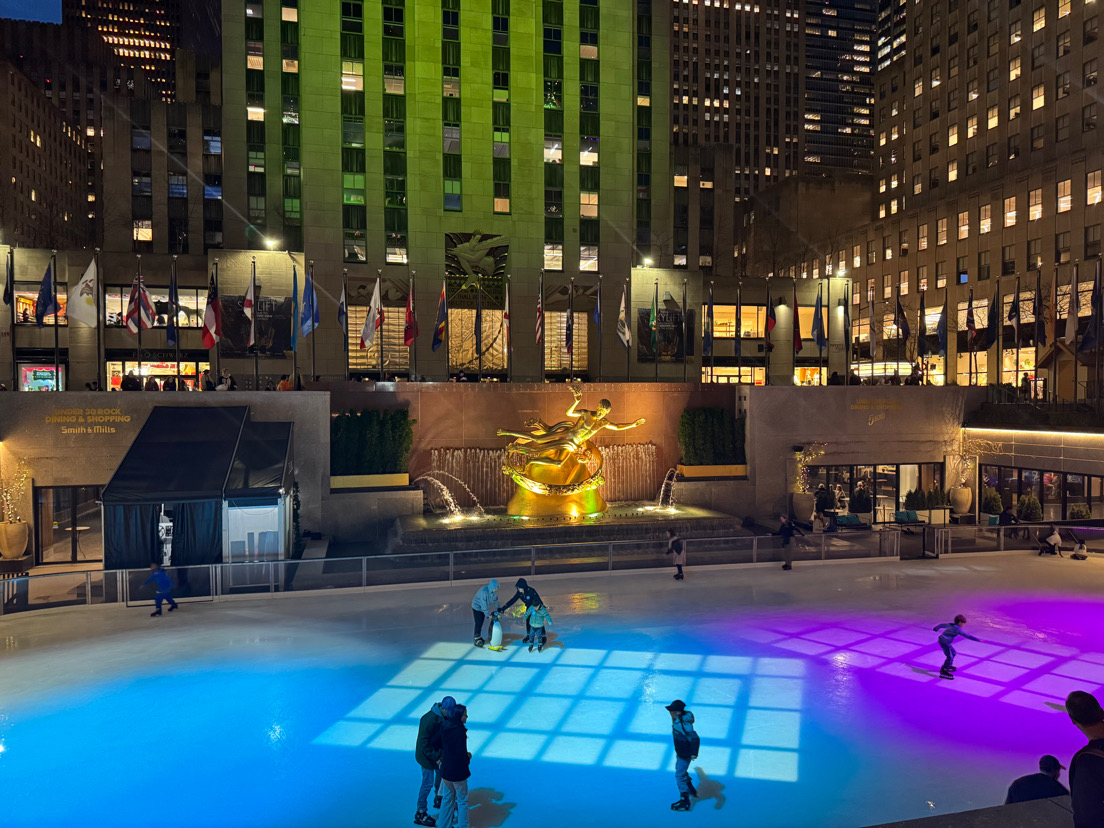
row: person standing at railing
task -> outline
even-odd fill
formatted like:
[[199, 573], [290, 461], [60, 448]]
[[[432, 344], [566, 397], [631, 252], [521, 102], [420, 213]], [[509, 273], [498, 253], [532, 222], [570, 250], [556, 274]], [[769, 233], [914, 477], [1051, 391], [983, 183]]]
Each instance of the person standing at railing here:
[[143, 586], [155, 582], [155, 610], [150, 617], [162, 616], [162, 602], [168, 601], [170, 613], [179, 607], [171, 596], [172, 584], [168, 574], [164, 571], [159, 563], [154, 562], [150, 564], [151, 575], [143, 584]]

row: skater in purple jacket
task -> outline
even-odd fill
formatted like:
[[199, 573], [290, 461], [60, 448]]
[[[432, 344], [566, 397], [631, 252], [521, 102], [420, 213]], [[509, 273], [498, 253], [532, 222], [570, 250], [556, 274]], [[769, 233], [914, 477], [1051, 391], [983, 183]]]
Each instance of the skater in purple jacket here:
[[938, 641], [945, 656], [945, 660], [940, 671], [940, 677], [947, 679], [954, 679], [953, 673], [956, 669], [953, 665], [953, 661], [957, 653], [953, 645], [955, 637], [960, 636], [980, 643], [980, 639], [966, 633], [960, 628], [968, 622], [964, 615], [958, 613], [952, 623], [945, 623], [934, 626], [933, 631], [941, 631]]

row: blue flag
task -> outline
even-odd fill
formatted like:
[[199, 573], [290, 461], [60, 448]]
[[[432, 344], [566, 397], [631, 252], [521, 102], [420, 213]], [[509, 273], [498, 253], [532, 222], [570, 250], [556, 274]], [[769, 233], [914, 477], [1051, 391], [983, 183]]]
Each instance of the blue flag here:
[[898, 341], [903, 340], [906, 344], [911, 336], [911, 329], [899, 297], [897, 297], [896, 308], [894, 323], [897, 329]]
[[35, 307], [35, 319], [38, 327], [43, 327], [47, 316], [58, 314], [59, 309], [52, 273], [52, 265], [48, 265], [41, 284]]
[[945, 302], [937, 323], [937, 334], [939, 351], [938, 355], [945, 358], [947, 354], [948, 342], [948, 320], [947, 301], [945, 297]]
[[312, 270], [307, 268], [302, 301], [302, 309], [300, 317], [300, 333], [304, 338], [311, 334], [318, 326], [320, 322], [320, 312], [317, 293], [312, 276]]
[[293, 263], [293, 276], [292, 299], [293, 303], [292, 316], [290, 335], [290, 344], [292, 352], [297, 351], [298, 328], [296, 321], [299, 317], [298, 279], [297, 278], [297, 267]]
[[174, 347], [178, 344], [177, 318], [179, 313], [179, 300], [175, 267], [170, 271], [169, 296], [170, 311], [168, 316], [166, 336], [167, 344]]
[[1019, 326], [1021, 313], [1020, 310], [1020, 300], [1019, 279], [1017, 278], [1016, 290], [1008, 314], [1008, 320], [1011, 324], [1013, 328], [1013, 337], [1014, 347], [1019, 348]]
[[823, 352], [828, 343], [826, 335], [823, 315], [822, 290], [818, 285], [818, 292], [815, 305], [812, 323], [811, 333], [819, 352]]

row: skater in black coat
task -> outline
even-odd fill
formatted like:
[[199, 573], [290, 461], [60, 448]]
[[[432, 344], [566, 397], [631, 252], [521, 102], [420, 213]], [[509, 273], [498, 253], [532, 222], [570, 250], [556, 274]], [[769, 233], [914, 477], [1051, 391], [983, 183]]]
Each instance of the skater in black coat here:
[[[534, 605], [541, 605], [543, 602], [536, 590], [529, 586], [525, 579], [519, 579], [516, 583], [516, 594], [505, 605], [500, 608], [500, 613], [504, 614], [506, 610], [520, 599], [524, 603], [527, 610]], [[526, 635], [522, 643], [530, 643], [532, 639], [530, 621], [527, 615], [526, 620]]]

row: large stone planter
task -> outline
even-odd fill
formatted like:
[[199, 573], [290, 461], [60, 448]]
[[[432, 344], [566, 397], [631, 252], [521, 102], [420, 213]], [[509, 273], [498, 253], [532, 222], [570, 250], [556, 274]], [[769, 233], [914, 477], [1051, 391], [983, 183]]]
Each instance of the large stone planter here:
[[791, 496], [791, 509], [794, 519], [803, 523], [811, 520], [815, 503], [815, 495], [812, 493], [793, 493]]
[[969, 487], [963, 486], [958, 486], [951, 488], [948, 492], [948, 499], [955, 515], [964, 515], [969, 513], [972, 502], [973, 493]]
[[0, 557], [7, 560], [14, 560], [22, 557], [26, 550], [29, 537], [29, 524], [22, 522], [16, 523], [0, 523]]

